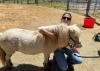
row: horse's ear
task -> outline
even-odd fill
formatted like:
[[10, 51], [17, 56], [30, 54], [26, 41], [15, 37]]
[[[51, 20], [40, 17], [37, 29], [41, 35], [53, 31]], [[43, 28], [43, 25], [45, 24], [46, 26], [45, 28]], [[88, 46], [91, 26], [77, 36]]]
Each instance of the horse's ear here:
[[74, 27], [75, 29], [75, 31], [79, 33], [81, 32], [81, 30], [78, 25], [74, 25], [73, 29]]
[[76, 25], [73, 25], [69, 26], [70, 33], [71, 32], [75, 32]]
[[71, 27], [69, 28], [69, 32], [71, 35], [75, 34], [75, 30]]
[[69, 26], [69, 30], [71, 34], [72, 32], [74, 34], [76, 32], [78, 34], [82, 33], [81, 32], [80, 28], [76, 25], [73, 25]]

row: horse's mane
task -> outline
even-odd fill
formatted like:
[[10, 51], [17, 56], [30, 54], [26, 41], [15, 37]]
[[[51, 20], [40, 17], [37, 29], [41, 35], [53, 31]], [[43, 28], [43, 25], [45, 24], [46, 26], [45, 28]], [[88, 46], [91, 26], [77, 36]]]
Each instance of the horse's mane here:
[[81, 29], [76, 25], [71, 25], [67, 27], [71, 30], [69, 31], [71, 31], [75, 32], [79, 35], [81, 31]]

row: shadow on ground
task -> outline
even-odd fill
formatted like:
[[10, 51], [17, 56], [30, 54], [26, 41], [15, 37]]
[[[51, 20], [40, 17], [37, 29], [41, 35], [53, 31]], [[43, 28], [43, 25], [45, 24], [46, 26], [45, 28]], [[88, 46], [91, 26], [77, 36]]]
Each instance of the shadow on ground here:
[[15, 67], [10, 68], [12, 69], [5, 68], [1, 68], [0, 71], [43, 71], [43, 67], [40, 67], [29, 64], [22, 64]]
[[[62, 71], [55, 62], [56, 61], [50, 60], [48, 64], [49, 64], [49, 67], [48, 68], [44, 70], [44, 68], [43, 67], [39, 67], [34, 65], [28, 64], [21, 64], [15, 67], [9, 68], [4, 67], [0, 69], [0, 71]], [[73, 65], [72, 66], [68, 66], [70, 67], [65, 71], [74, 71], [74, 69]]]

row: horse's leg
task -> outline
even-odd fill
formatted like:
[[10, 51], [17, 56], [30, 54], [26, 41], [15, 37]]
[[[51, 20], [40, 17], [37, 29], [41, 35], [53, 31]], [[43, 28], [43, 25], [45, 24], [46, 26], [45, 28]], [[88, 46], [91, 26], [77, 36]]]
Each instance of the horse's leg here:
[[11, 61], [11, 57], [13, 53], [14, 54], [15, 53], [15, 49], [11, 48], [9, 48], [9, 50], [6, 54], [6, 66], [7, 68], [11, 68], [13, 65]]
[[0, 58], [3, 65], [6, 66], [11, 67], [12, 65], [11, 60], [10, 62], [10, 58], [12, 54], [5, 53], [5, 51], [4, 50], [0, 48]]
[[3, 50], [3, 49], [0, 48], [0, 58], [3, 65], [4, 67], [6, 63], [5, 64], [6, 60], [6, 54]]
[[13, 63], [12, 65], [11, 59], [10, 59], [12, 55], [10, 55], [6, 54], [6, 67], [8, 68], [12, 67]]
[[45, 67], [49, 66], [47, 65], [49, 60], [50, 54], [51, 53], [44, 53], [44, 64], [43, 62], [44, 67]]

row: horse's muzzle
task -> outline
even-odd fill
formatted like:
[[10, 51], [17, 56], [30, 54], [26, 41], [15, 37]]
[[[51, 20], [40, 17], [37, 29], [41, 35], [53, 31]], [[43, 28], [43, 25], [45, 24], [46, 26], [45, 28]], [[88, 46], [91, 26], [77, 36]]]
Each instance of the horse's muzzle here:
[[79, 43], [74, 46], [77, 48], [81, 48], [83, 46], [81, 45], [83, 44]]

